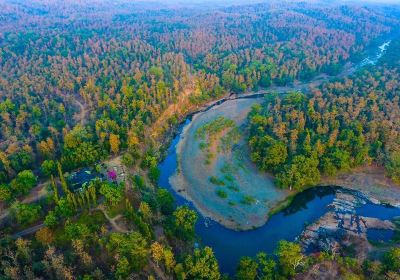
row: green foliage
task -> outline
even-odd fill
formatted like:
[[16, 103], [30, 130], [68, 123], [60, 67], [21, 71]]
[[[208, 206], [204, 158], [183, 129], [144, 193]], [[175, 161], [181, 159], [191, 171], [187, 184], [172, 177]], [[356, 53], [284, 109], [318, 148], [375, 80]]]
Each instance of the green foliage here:
[[195, 249], [193, 256], [189, 255], [185, 260], [184, 265], [185, 265], [186, 275], [187, 279], [210, 280], [217, 280], [221, 279], [221, 275], [219, 271], [219, 266], [217, 261], [211, 248], [206, 246], [204, 249]]
[[121, 202], [123, 197], [123, 187], [113, 183], [106, 182], [102, 182], [99, 191], [100, 194], [103, 195], [109, 205], [114, 206]]
[[286, 241], [280, 241], [277, 249], [276, 254], [278, 257], [280, 267], [282, 274], [288, 277], [291, 277], [295, 275], [299, 268], [305, 265], [306, 257], [302, 254], [302, 250], [299, 244], [294, 243]]
[[196, 138], [203, 139], [203, 140], [207, 137], [211, 137], [217, 134], [227, 128], [231, 128], [235, 126], [235, 122], [222, 116], [221, 116], [219, 117], [218, 117], [214, 120], [207, 123], [197, 129], [195, 134]]
[[285, 166], [283, 171], [277, 174], [276, 179], [278, 186], [284, 187], [288, 187], [293, 188], [297, 190], [301, 190], [305, 186], [311, 186], [318, 183], [320, 179], [320, 173], [318, 169], [318, 165], [319, 163], [316, 157], [307, 157], [300, 155], [296, 155], [293, 159], [289, 164]]
[[16, 202], [12, 205], [11, 210], [12, 216], [15, 218], [18, 224], [25, 226], [29, 225], [35, 222], [39, 219], [41, 211], [41, 207], [40, 205], [32, 204], [25, 204], [17, 202]]
[[391, 154], [388, 161], [385, 166], [387, 173], [396, 183], [400, 183], [400, 151], [396, 151], [392, 153]]
[[195, 233], [195, 225], [198, 219], [197, 215], [195, 211], [190, 209], [186, 206], [180, 206], [175, 210], [173, 214], [174, 220], [174, 227], [176, 236], [184, 240], [190, 240], [194, 239]]
[[152, 166], [149, 170], [149, 175], [148, 173], [149, 178], [153, 183], [157, 183], [158, 180], [161, 174], [161, 172], [157, 166], [153, 167]]
[[209, 177], [210, 184], [211, 183], [218, 186], [224, 186], [225, 184], [225, 182], [223, 180], [219, 179], [215, 176], [213, 176]]
[[90, 231], [88, 227], [84, 224], [80, 223], [67, 222], [64, 228], [64, 233], [67, 239], [70, 240], [76, 239], [83, 240], [84, 240], [90, 236]]
[[33, 173], [31, 170], [24, 170], [17, 174], [16, 178], [11, 181], [10, 185], [13, 190], [19, 194], [28, 194], [31, 189], [37, 184], [37, 178]]
[[223, 199], [226, 199], [228, 196], [227, 192], [221, 189], [217, 189], [216, 192], [217, 196]]
[[168, 215], [172, 213], [174, 211], [175, 205], [175, 201], [172, 195], [169, 191], [165, 189], [160, 188], [158, 189], [157, 190], [157, 194], [156, 194], [159, 207], [161, 211], [164, 215]]
[[44, 223], [47, 227], [52, 228], [53, 228], [59, 224], [59, 219], [55, 213], [54, 211], [49, 211], [45, 217]]
[[236, 279], [241, 280], [255, 280], [257, 276], [258, 265], [255, 260], [249, 257], [242, 257], [237, 268], [236, 275]]
[[120, 264], [120, 272], [129, 273], [127, 272], [139, 271], [147, 264], [148, 260], [149, 248], [148, 244], [146, 240], [140, 233], [136, 232], [132, 232], [128, 234], [116, 233], [111, 233], [104, 241], [105, 247], [109, 253], [118, 254], [121, 258], [125, 257], [128, 261]]
[[254, 201], [256, 201], [254, 197], [247, 195], [246, 195], [241, 199], [240, 203], [246, 205], [250, 205], [254, 203], [256, 202]]
[[44, 176], [49, 177], [52, 175], [56, 175], [57, 173], [57, 167], [56, 163], [52, 160], [46, 160], [42, 163], [41, 167], [41, 171]]
[[11, 199], [12, 195], [11, 190], [9, 186], [4, 184], [0, 184], [0, 202], [3, 201], [9, 201]]
[[400, 248], [391, 248], [390, 251], [385, 254], [383, 261], [384, 264], [388, 270], [400, 273]]
[[56, 215], [65, 218], [71, 217], [75, 214], [75, 210], [72, 204], [65, 198], [60, 198], [56, 206], [54, 211]]

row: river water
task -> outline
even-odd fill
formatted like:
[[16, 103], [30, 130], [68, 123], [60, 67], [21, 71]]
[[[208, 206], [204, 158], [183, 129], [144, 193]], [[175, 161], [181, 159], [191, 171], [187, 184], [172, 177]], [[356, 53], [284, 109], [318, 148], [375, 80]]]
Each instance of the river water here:
[[[272, 254], [280, 240], [295, 241], [307, 225], [316, 221], [328, 211], [327, 206], [332, 202], [335, 197], [336, 188], [332, 187], [317, 187], [304, 191], [296, 196], [288, 208], [272, 216], [265, 225], [256, 229], [247, 231], [236, 231], [228, 229], [215, 222], [203, 217], [199, 213], [199, 220], [196, 226], [196, 233], [199, 238], [200, 245], [212, 247], [219, 262], [222, 272], [233, 275], [239, 260], [242, 256], [254, 256], [259, 252], [263, 251]], [[173, 194], [178, 205], [187, 205], [197, 211], [191, 203], [175, 192], [169, 182], [169, 178], [174, 174], [177, 168], [177, 156], [175, 148], [180, 139], [180, 133], [185, 125], [187, 125], [192, 121], [189, 117], [182, 126], [178, 135], [173, 140], [167, 151], [167, 156], [159, 165], [161, 175], [158, 182], [160, 187], [166, 188]], [[391, 219], [396, 216], [400, 216], [400, 209], [368, 203], [357, 209], [357, 214], [360, 215], [385, 219]], [[368, 236], [372, 239], [390, 239], [393, 235], [392, 233], [379, 231], [370, 231]], [[390, 42], [379, 47], [380, 52], [376, 55], [378, 60]]]

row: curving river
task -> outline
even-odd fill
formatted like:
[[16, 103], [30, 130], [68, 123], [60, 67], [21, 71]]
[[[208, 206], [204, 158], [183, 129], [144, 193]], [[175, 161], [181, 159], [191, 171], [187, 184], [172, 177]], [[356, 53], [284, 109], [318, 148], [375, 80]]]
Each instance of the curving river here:
[[[262, 226], [256, 229], [244, 231], [237, 231], [229, 229], [207, 218], [204, 218], [200, 213], [198, 222], [196, 225], [196, 232], [199, 238], [200, 245], [212, 247], [219, 262], [222, 272], [226, 273], [233, 274], [240, 257], [245, 256], [254, 256], [261, 251], [272, 253], [280, 240], [294, 241], [303, 231], [306, 225], [313, 223], [323, 216], [329, 210], [327, 206], [334, 201], [338, 188], [332, 187], [317, 187], [305, 191], [295, 196], [290, 205], [285, 209], [269, 218], [267, 222]], [[193, 117], [189, 117], [184, 124], [182, 124], [178, 134], [173, 140], [167, 151], [167, 157], [158, 165], [161, 172], [159, 180], [159, 186], [166, 188], [173, 194], [178, 205], [187, 205], [197, 211], [193, 204], [174, 191], [170, 183], [170, 177], [174, 175], [178, 167], [176, 147], [180, 140], [182, 131], [184, 127], [189, 125]], [[368, 201], [356, 209], [356, 214], [371, 217], [389, 219], [400, 215], [400, 209], [391, 207], [374, 204]], [[392, 235], [393, 231], [386, 231], [372, 230], [368, 232], [368, 238], [374, 239], [390, 239]], [[377, 54], [378, 60], [390, 42], [382, 45]], [[360, 67], [360, 65], [352, 67], [352, 72]]]

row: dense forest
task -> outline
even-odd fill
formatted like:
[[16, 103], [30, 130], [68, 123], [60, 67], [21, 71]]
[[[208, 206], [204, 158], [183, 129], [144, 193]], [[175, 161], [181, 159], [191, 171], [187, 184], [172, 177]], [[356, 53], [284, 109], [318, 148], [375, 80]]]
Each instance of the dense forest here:
[[398, 49], [400, 45], [400, 41], [394, 41], [379, 66], [363, 70], [355, 76], [347, 79], [326, 83], [307, 94], [299, 92], [293, 92], [283, 96], [270, 95], [264, 105], [254, 107], [250, 115], [250, 136], [249, 143], [252, 150], [252, 158], [261, 169], [275, 174], [278, 185], [297, 189], [318, 184], [321, 174], [332, 176], [341, 171], [348, 171], [352, 168], [365, 164], [385, 165], [388, 175], [398, 182], [400, 177], [399, 170], [399, 105], [399, 77], [400, 73]]
[[[228, 95], [310, 80], [318, 75], [333, 76], [341, 72], [346, 63], [359, 61], [364, 53], [381, 39], [392, 35], [400, 25], [400, 12], [396, 8], [343, 5], [321, 5], [317, 3], [272, 3], [237, 6], [210, 7], [174, 6], [126, 1], [36, 1], [2, 1], [0, 8], [0, 279], [229, 279], [220, 270], [211, 247], [198, 246], [195, 228], [197, 213], [189, 207], [176, 205], [171, 193], [157, 184], [160, 173], [157, 167], [171, 133], [190, 112], [212, 100]], [[263, 106], [254, 107], [250, 117], [252, 159], [264, 170], [276, 174], [279, 185], [299, 189], [315, 183], [321, 174], [331, 175], [365, 163], [385, 165], [389, 176], [400, 182], [399, 113], [399, 44], [396, 40], [377, 67], [368, 68], [351, 78], [325, 83], [309, 93], [292, 92], [284, 96], [271, 95]], [[282, 241], [274, 253], [243, 258], [238, 265], [236, 279], [287, 279], [303, 276], [314, 264], [335, 261], [345, 279], [396, 279], [400, 278], [399, 249], [395, 248], [385, 253], [383, 261], [359, 263], [345, 256], [335, 257], [325, 253], [317, 256], [304, 255], [299, 244]], [[94, 174], [102, 174], [75, 189], [70, 176], [87, 167]], [[118, 162], [118, 172], [105, 168], [111, 162]]]

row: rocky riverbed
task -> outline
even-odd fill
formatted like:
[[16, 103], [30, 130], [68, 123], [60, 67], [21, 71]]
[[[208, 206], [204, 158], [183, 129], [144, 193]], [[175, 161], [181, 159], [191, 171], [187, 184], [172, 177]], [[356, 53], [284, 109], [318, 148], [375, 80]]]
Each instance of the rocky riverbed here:
[[[393, 231], [397, 228], [391, 219], [381, 219], [374, 216], [372, 212], [370, 216], [360, 215], [358, 209], [367, 204], [375, 205], [361, 192], [348, 190], [338, 190], [332, 203], [328, 205], [329, 211], [317, 221], [306, 227], [299, 239], [305, 251], [310, 253], [320, 251], [326, 251], [334, 254], [338, 254], [351, 247], [355, 251], [351, 254], [362, 260], [367, 257], [372, 248], [367, 235], [368, 231], [372, 229], [377, 230], [388, 230]], [[395, 218], [394, 214], [391, 218]], [[400, 208], [398, 212], [400, 215]]]

